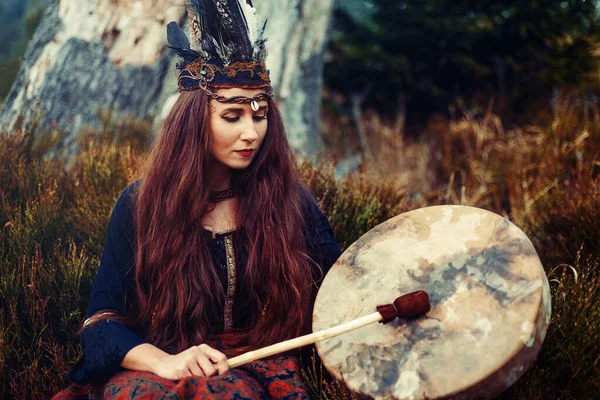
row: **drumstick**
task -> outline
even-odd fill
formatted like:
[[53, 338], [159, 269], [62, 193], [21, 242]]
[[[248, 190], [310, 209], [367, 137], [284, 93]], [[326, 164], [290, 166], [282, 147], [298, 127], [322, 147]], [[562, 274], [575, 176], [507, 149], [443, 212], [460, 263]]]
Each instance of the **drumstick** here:
[[253, 361], [298, 348], [348, 332], [370, 324], [376, 322], [380, 322], [384, 324], [390, 322], [396, 318], [413, 318], [427, 313], [430, 309], [429, 296], [425, 291], [416, 291], [396, 298], [392, 304], [381, 305], [376, 307], [377, 311], [371, 314], [330, 328], [278, 343], [228, 359], [229, 368], [233, 368], [244, 364]]

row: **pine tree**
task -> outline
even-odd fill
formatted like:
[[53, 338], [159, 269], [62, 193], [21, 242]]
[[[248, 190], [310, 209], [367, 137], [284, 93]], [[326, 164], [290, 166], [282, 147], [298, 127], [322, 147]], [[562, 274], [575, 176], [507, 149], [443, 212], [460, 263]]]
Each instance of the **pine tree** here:
[[404, 96], [409, 110], [425, 113], [434, 110], [443, 110], [459, 97], [467, 100], [497, 98], [515, 107], [530, 99], [548, 98], [554, 87], [586, 88], [593, 83], [598, 69], [598, 61], [594, 51], [600, 41], [599, 16], [597, 6], [591, 0], [506, 0], [502, 2], [487, 0], [472, 1], [440, 0], [391, 1], [387, 0], [356, 0], [340, 2], [335, 12], [335, 21], [326, 72], [326, 83], [329, 88], [349, 96], [353, 94], [368, 91], [365, 104], [392, 113]]

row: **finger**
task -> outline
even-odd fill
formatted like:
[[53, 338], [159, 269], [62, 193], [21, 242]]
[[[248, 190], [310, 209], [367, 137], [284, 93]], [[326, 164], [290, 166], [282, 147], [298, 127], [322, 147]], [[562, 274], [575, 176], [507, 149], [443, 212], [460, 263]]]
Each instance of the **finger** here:
[[196, 358], [191, 359], [193, 360], [188, 361], [188, 368], [191, 375], [194, 376], [205, 377], [205, 374], [196, 359]]
[[177, 381], [185, 378], [189, 376], [191, 376], [191, 374], [188, 368], [183, 368], [177, 369], [174, 375], [175, 375], [175, 380]]
[[201, 352], [199, 352], [197, 357], [197, 361], [206, 376], [209, 377], [214, 376], [217, 372], [217, 371], [210, 361], [205, 353]]
[[213, 367], [217, 367], [219, 374], [223, 374], [227, 372], [229, 368], [229, 365], [227, 361], [227, 356], [223, 353], [205, 344], [199, 346], [202, 346], [204, 352], [212, 363], [213, 363]]
[[223, 375], [228, 371], [229, 367], [226, 355], [221, 352], [208, 346], [204, 351], [210, 360], [216, 365], [219, 375]]
[[186, 351], [179, 354], [180, 359], [180, 365], [187, 375], [185, 376], [204, 376], [202, 370], [198, 364], [196, 359], [196, 355], [195, 351]]

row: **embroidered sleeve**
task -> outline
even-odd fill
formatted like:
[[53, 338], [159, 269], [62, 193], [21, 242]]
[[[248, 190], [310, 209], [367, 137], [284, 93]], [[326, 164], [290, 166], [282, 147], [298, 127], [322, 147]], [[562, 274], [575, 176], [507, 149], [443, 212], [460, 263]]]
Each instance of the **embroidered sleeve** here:
[[66, 377], [71, 381], [79, 384], [96, 383], [100, 383], [106, 380], [116, 373], [121, 370], [120, 364], [127, 353], [133, 348], [146, 342], [144, 339], [122, 323], [110, 320], [102, 320], [84, 329], [81, 336], [81, 344], [83, 352], [83, 356]]

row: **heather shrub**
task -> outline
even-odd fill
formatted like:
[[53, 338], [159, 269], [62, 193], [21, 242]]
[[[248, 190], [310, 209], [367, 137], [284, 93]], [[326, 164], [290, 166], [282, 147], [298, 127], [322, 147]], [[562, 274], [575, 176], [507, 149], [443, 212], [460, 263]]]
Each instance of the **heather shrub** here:
[[486, 208], [499, 213], [505, 213], [518, 223], [524, 223], [534, 204], [545, 197], [549, 191], [583, 169], [597, 164], [600, 153], [600, 115], [584, 113], [566, 96], [560, 98], [559, 106], [553, 113], [544, 112], [549, 115], [547, 124], [516, 127], [506, 130], [499, 118], [490, 111], [491, 107], [481, 113], [462, 109], [460, 117], [449, 121], [437, 120], [427, 128], [427, 133], [433, 147], [431, 165], [435, 168], [439, 186], [447, 185], [447, 190], [455, 195], [453, 201]]
[[141, 163], [141, 159], [128, 143], [117, 146], [108, 142], [98, 135], [86, 135], [80, 142], [81, 153], [74, 160], [69, 172], [70, 178], [76, 188], [73, 192], [72, 202], [67, 217], [71, 236], [79, 243], [84, 244], [93, 254], [100, 254], [103, 247], [106, 233], [106, 225], [116, 198], [127, 185], [134, 180]]
[[44, 255], [38, 245], [33, 246], [34, 255], [23, 255], [8, 261], [2, 256], [0, 286], [2, 294], [2, 305], [0, 327], [0, 345], [2, 353], [1, 364], [3, 381], [2, 398], [47, 398], [64, 386], [63, 376], [76, 358], [78, 354], [78, 339], [76, 333], [83, 317], [91, 282], [96, 270], [97, 260], [75, 246], [72, 241], [65, 243], [58, 241], [53, 252]]
[[443, 197], [435, 193], [427, 197], [414, 197], [396, 183], [396, 179], [379, 175], [361, 174], [353, 175], [343, 180], [336, 180], [333, 165], [322, 160], [318, 163], [304, 160], [298, 163], [300, 178], [316, 199], [321, 209], [328, 218], [334, 232], [334, 236], [342, 249], [346, 248], [373, 227], [403, 212], [428, 205], [439, 204], [443, 202]]
[[81, 144], [81, 149], [67, 168], [54, 147], [59, 142], [60, 133], [17, 132], [13, 134], [0, 133], [0, 268], [0, 398], [48, 398], [64, 387], [63, 377], [79, 355], [77, 332], [84, 317], [92, 282], [97, 269], [109, 213], [120, 192], [133, 177], [138, 167], [138, 158], [129, 146], [118, 143], [101, 143], [100, 137], [88, 136]]
[[600, 260], [598, 256], [583, 256], [581, 251], [576, 256], [571, 265], [564, 264], [552, 267], [548, 273], [552, 294], [552, 319], [543, 345], [536, 361], [521, 379], [506, 392], [502, 394], [501, 399], [600, 399], [600, 350], [598, 346], [600, 340]]
[[60, 174], [60, 166], [42, 158], [44, 150], [40, 148], [45, 141], [36, 139], [33, 134], [22, 134], [13, 136], [3, 136], [0, 148], [0, 157], [2, 161], [2, 167], [0, 171], [0, 217], [3, 229], [2, 251], [10, 258], [23, 255], [31, 256], [35, 254], [34, 244], [40, 246], [42, 250], [47, 251], [51, 250], [53, 245], [53, 237], [61, 234], [60, 221], [62, 217], [60, 211], [60, 200], [57, 191], [57, 180]]
[[[536, 203], [525, 222], [527, 230], [537, 248], [543, 249], [542, 258], [552, 264], [563, 263], [569, 263], [576, 258], [580, 250], [585, 254], [600, 256], [600, 220], [599, 216], [600, 206], [600, 176], [590, 176], [589, 171], [581, 174], [575, 174], [552, 187], [546, 195]], [[595, 272], [600, 274], [600, 269]]]
[[2, 227], [0, 253], [0, 344], [2, 356], [0, 362], [3, 382], [1, 394], [3, 398], [40, 398], [41, 394], [59, 388], [63, 374], [75, 354], [75, 334], [80, 318], [80, 282], [72, 278], [92, 273], [90, 266], [66, 261], [76, 259], [77, 247], [72, 243], [65, 243], [69, 233], [65, 231], [63, 202], [56, 186], [63, 172], [62, 165], [51, 158], [44, 158], [49, 147], [44, 147], [30, 134], [17, 133], [11, 136], [4, 134], [0, 137], [2, 159], [0, 189], [0, 223]]

